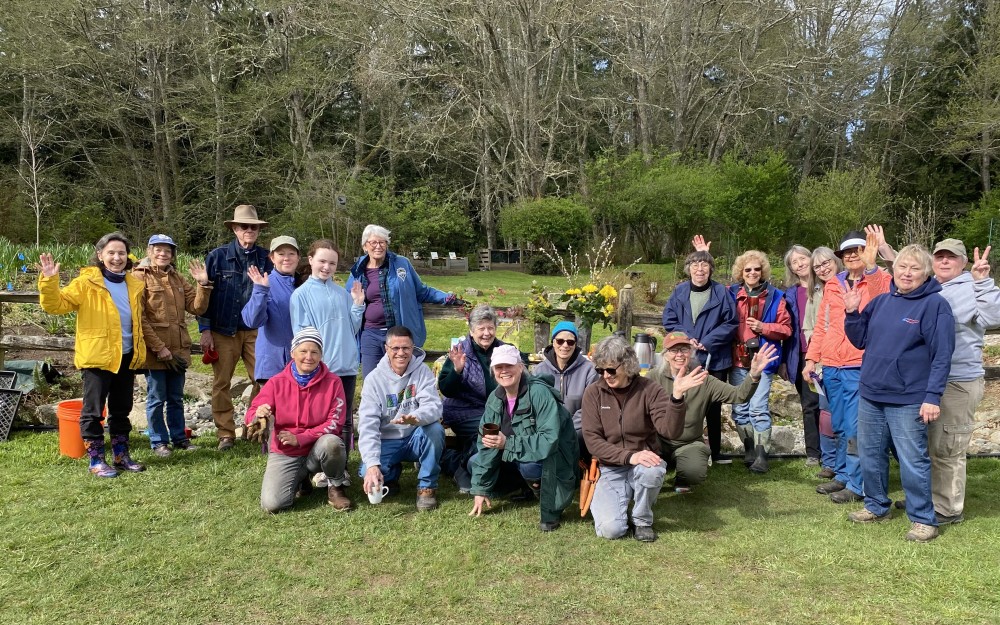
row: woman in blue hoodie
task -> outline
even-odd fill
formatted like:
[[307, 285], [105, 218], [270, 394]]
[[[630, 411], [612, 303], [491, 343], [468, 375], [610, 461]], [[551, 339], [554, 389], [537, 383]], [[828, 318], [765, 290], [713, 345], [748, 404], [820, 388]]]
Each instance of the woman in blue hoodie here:
[[909, 245], [899, 252], [895, 260], [889, 293], [877, 296], [859, 313], [860, 293], [853, 285], [844, 295], [846, 336], [855, 347], [865, 350], [860, 373], [860, 399], [858, 417], [858, 444], [864, 487], [864, 509], [849, 514], [849, 520], [858, 523], [878, 522], [890, 519], [891, 505], [887, 492], [890, 443], [894, 445], [898, 457], [907, 513], [912, 525], [905, 538], [910, 541], [927, 542], [937, 537], [939, 529], [932, 500], [927, 425], [939, 417], [941, 397], [946, 387], [955, 340], [954, 319], [950, 305], [940, 294], [941, 286], [933, 277], [933, 259], [921, 245]]

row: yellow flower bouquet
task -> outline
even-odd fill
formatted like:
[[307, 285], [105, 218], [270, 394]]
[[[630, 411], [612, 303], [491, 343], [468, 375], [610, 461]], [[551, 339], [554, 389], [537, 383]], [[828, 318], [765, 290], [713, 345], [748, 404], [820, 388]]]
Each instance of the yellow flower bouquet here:
[[570, 288], [560, 297], [561, 301], [566, 302], [566, 308], [580, 320], [590, 325], [599, 322], [608, 328], [615, 311], [615, 304], [618, 294], [615, 288], [608, 283], [599, 288], [591, 282], [580, 288]]

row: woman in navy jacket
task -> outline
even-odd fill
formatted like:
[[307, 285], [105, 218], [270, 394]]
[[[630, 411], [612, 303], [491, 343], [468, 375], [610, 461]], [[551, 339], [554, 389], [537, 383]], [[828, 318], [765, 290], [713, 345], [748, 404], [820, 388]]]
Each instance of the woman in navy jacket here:
[[[662, 321], [665, 332], [681, 331], [691, 337], [698, 361], [713, 376], [728, 383], [729, 371], [732, 366], [732, 343], [738, 324], [735, 302], [728, 294], [725, 287], [710, 279], [715, 269], [714, 259], [705, 245], [696, 243], [696, 251], [688, 255], [685, 261], [684, 269], [690, 280], [677, 285], [664, 308]], [[729, 464], [732, 460], [721, 457], [721, 402], [712, 402], [706, 413], [709, 443], [712, 461], [718, 464]]]

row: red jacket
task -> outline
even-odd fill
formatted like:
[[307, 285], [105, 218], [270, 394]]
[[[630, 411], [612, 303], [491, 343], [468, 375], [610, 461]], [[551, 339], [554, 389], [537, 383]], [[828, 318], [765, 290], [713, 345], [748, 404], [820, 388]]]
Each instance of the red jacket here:
[[[274, 417], [269, 451], [290, 456], [306, 456], [316, 441], [324, 434], [340, 435], [346, 420], [346, 399], [342, 382], [338, 376], [330, 372], [324, 363], [319, 363], [319, 372], [303, 387], [299, 386], [290, 371], [293, 363], [289, 363], [281, 372], [270, 379], [250, 405], [244, 420], [249, 425], [256, 417], [256, 410], [262, 403], [271, 406]], [[283, 429], [297, 436], [298, 446], [290, 446], [280, 442], [275, 434]]]
[[[809, 344], [806, 359], [827, 367], [861, 367], [863, 351], [854, 347], [846, 336], [844, 326], [846, 316], [843, 295], [847, 288], [846, 283], [847, 272], [841, 272], [825, 284], [822, 301], [817, 313], [814, 331]], [[878, 268], [873, 274], [864, 274], [857, 285], [861, 295], [859, 311], [864, 309], [875, 296], [888, 292], [892, 276], [882, 268]]]

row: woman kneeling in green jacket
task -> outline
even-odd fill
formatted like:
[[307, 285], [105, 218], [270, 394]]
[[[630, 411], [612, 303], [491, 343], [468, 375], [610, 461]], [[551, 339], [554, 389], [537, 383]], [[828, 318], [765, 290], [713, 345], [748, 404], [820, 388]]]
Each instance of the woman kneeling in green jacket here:
[[562, 512], [572, 500], [577, 482], [578, 443], [571, 416], [563, 405], [557, 391], [544, 380], [528, 375], [516, 347], [502, 344], [494, 349], [491, 359], [491, 370], [498, 384], [496, 390], [488, 398], [480, 426], [481, 436], [478, 442], [478, 452], [470, 461], [474, 502], [470, 516], [478, 516], [492, 505], [491, 499], [496, 495], [520, 490], [525, 483], [540, 500], [540, 531], [553, 531], [559, 527]]

